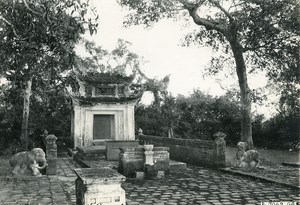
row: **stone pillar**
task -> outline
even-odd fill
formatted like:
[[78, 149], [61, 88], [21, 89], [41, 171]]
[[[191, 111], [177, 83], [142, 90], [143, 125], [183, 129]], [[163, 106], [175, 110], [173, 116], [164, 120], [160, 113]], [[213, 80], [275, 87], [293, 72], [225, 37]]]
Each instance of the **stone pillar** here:
[[46, 142], [46, 157], [48, 165], [46, 169], [46, 174], [49, 175], [56, 175], [57, 173], [57, 146], [56, 142], [57, 138], [52, 134], [53, 135], [48, 135], [45, 140]]
[[226, 165], [226, 157], [225, 153], [226, 147], [226, 141], [224, 139], [226, 136], [227, 135], [221, 132], [217, 132], [219, 133], [214, 134], [215, 139], [214, 142], [214, 155], [213, 153], [214, 161], [215, 165], [219, 167], [225, 167]]
[[75, 172], [78, 177], [75, 182], [76, 188], [76, 205], [89, 205], [93, 204], [98, 205], [102, 204], [111, 205], [126, 205], [125, 192], [121, 187], [121, 184], [125, 181], [125, 177], [114, 170], [107, 167], [102, 168], [91, 168], [75, 169]]

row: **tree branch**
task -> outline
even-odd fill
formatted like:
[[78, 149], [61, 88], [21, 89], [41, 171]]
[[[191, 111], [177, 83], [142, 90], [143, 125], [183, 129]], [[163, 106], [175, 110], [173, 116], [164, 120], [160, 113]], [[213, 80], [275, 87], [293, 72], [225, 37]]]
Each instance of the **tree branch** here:
[[209, 0], [209, 2], [216, 6], [218, 8], [228, 17], [231, 22], [234, 21], [235, 21], [235, 20], [231, 14], [223, 7], [222, 7], [218, 1], [214, 0]]
[[2, 20], [6, 23], [12, 28], [13, 32], [17, 38], [18, 37], [20, 36], [17, 34], [15, 29], [13, 25], [7, 20], [2, 16], [0, 14], [0, 19]]
[[27, 3], [26, 0], [23, 0], [23, 2], [27, 9], [31, 11], [32, 13], [37, 14], [38, 14], [38, 13], [32, 10]]
[[198, 14], [198, 9], [202, 6], [203, 2], [204, 1], [200, 1], [200, 2], [196, 4], [192, 4], [188, 3], [183, 0], [179, 0], [183, 5], [184, 8], [187, 9], [194, 22], [198, 25], [204, 26], [207, 30], [215, 30], [220, 32], [221, 33], [225, 34], [226, 30], [226, 28], [218, 23], [211, 20], [205, 18], [201, 18]]

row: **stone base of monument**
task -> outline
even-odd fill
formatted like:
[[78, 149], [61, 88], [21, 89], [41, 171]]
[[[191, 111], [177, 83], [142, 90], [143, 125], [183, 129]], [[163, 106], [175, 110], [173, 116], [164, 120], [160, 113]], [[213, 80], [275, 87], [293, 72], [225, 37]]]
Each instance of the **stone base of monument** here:
[[135, 173], [141, 171], [141, 172], [144, 171], [144, 161], [145, 163], [144, 154], [144, 149], [141, 147], [137, 147], [139, 148], [123, 148], [119, 149], [121, 150], [119, 161], [118, 171], [127, 177], [135, 177]]
[[146, 179], [153, 179], [157, 178], [158, 172], [156, 169], [154, 165], [147, 165], [146, 163], [145, 168], [145, 175]]
[[165, 174], [165, 172], [163, 171], [158, 171], [157, 176], [158, 179], [164, 178]]
[[111, 140], [113, 141], [107, 140], [106, 143], [106, 160], [113, 161], [117, 161], [119, 160], [120, 148], [134, 148], [139, 146], [138, 141], [128, 140]]
[[92, 168], [75, 169], [75, 172], [78, 177], [75, 182], [76, 188], [76, 205], [104, 204], [109, 205], [126, 205], [125, 192], [121, 187], [121, 184], [125, 181], [125, 177], [109, 167], [99, 168], [100, 169]]
[[77, 147], [78, 153], [77, 151], [76, 156], [84, 160], [91, 159], [95, 159], [104, 158], [106, 151], [106, 147], [104, 146], [83, 146], [81, 147]]
[[136, 179], [141, 180], [143, 180], [145, 177], [145, 172], [141, 171], [136, 171]]
[[48, 158], [47, 161], [48, 166], [46, 168], [46, 174], [49, 175], [56, 175], [57, 173], [57, 159], [55, 158]]
[[[139, 171], [146, 171], [144, 170], [145, 166], [144, 167], [145, 161], [145, 151], [143, 147], [138, 147], [136, 148], [123, 148], [119, 149], [121, 150], [119, 161], [119, 172], [123, 174], [124, 176], [129, 177], [135, 177], [136, 172]], [[154, 147], [153, 150], [153, 160], [154, 164], [153, 166], [156, 171], [164, 171], [165, 174], [168, 174], [170, 171], [170, 166], [169, 151], [168, 153], [169, 148], [165, 147]]]

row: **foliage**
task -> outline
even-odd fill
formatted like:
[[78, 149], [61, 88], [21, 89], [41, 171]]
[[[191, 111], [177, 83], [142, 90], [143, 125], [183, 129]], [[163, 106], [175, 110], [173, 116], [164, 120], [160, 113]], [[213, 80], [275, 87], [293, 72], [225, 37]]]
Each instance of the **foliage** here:
[[299, 128], [300, 118], [285, 117], [279, 114], [274, 117], [263, 123], [263, 126], [261, 131], [260, 140], [257, 140], [260, 146], [262, 146], [270, 148], [289, 149], [293, 149], [300, 141], [299, 140], [299, 135], [300, 131]]
[[[97, 26], [94, 8], [90, 8], [86, 1], [68, 0], [59, 1], [55, 0], [46, 1], [44, 0], [24, 0], [8, 1], [0, 0], [0, 7], [0, 74], [8, 80], [7, 86], [4, 90], [4, 100], [1, 104], [7, 109], [4, 111], [5, 121], [1, 125], [7, 128], [4, 136], [11, 141], [20, 137], [20, 128], [22, 121], [22, 106], [25, 111], [25, 105], [22, 98], [25, 92], [27, 82], [32, 81], [32, 87], [29, 91], [31, 114], [29, 122], [29, 135], [32, 135], [37, 129], [41, 130], [56, 125], [65, 126], [61, 119], [61, 115], [65, 114], [67, 110], [64, 93], [65, 73], [73, 68], [75, 61], [75, 44], [79, 42], [80, 36], [88, 29], [91, 34], [95, 32]], [[23, 113], [23, 124], [24, 122], [24, 111]], [[43, 122], [48, 125], [42, 125]]]
[[214, 134], [218, 131], [224, 132], [228, 137], [228, 142], [234, 142], [238, 141], [240, 134], [239, 130], [240, 126], [239, 108], [238, 103], [227, 96], [215, 97], [206, 94], [196, 89], [189, 97], [179, 96], [175, 98], [171, 96], [166, 96], [162, 102], [160, 107], [158, 107], [153, 104], [147, 107], [141, 104], [136, 107], [136, 128], [142, 128], [145, 134], [164, 136], [168, 136], [168, 128], [172, 127], [174, 131], [174, 137], [189, 138], [204, 139], [211, 140]]
[[240, 122], [239, 107], [238, 103], [227, 95], [219, 97], [213, 97], [202, 92], [197, 90], [196, 90], [187, 98], [182, 96], [177, 99], [177, 104], [181, 113], [179, 125], [174, 131], [185, 138], [190, 138], [211, 139], [214, 134], [218, 131], [223, 132], [228, 136], [226, 140], [230, 142], [236, 141], [240, 136], [239, 127], [240, 129]]
[[[193, 43], [198, 43], [210, 46], [221, 54], [223, 58], [213, 58], [209, 72], [214, 74], [223, 68], [228, 66], [222, 66], [222, 63], [230, 61], [227, 65], [231, 68], [234, 61], [240, 89], [241, 105], [241, 141], [247, 141], [252, 147], [251, 110], [251, 90], [248, 85], [247, 78], [248, 73], [258, 69], [266, 70], [270, 79], [276, 82], [281, 81], [288, 82], [299, 83], [299, 75], [296, 78], [294, 74], [299, 74], [299, 48], [300, 43], [299, 32], [300, 19], [299, 16], [300, 5], [298, 0], [241, 0], [237, 1], [207, 0], [194, 0], [190, 1], [186, 0], [143, 0], [139, 1], [123, 0], [119, 0], [120, 4], [128, 7], [132, 11], [127, 17], [124, 25], [139, 24], [143, 24], [147, 26], [151, 26], [162, 18], [187, 19], [191, 18], [198, 28], [195, 32], [187, 36], [186, 41], [186, 45]], [[291, 83], [284, 83], [281, 85], [295, 85]], [[225, 53], [229, 57], [223, 57]]]
[[138, 104], [135, 108], [135, 124], [136, 122], [135, 128], [137, 129], [142, 128], [144, 134], [159, 136], [167, 137], [167, 132], [164, 120], [163, 119], [161, 114], [161, 110], [157, 108], [158, 107], [153, 105], [147, 106], [146, 106], [142, 104]]
[[[191, 95], [187, 97], [179, 95], [175, 98], [168, 96], [162, 102], [160, 107], [154, 106], [154, 104], [147, 106], [140, 104], [136, 107], [136, 128], [142, 128], [144, 134], [168, 137], [168, 127], [173, 126], [174, 132], [174, 137], [192, 139], [214, 140], [213, 135], [218, 132], [226, 133], [226, 143], [235, 147], [240, 140], [240, 124], [239, 103], [232, 97], [230, 93], [219, 97], [213, 97], [196, 89]], [[294, 147], [299, 141], [299, 128], [300, 118], [293, 115], [288, 116], [284, 116], [279, 113], [271, 119], [265, 120], [263, 115], [254, 115], [252, 120], [253, 134], [253, 138], [256, 142], [256, 146], [266, 148], [289, 149]]]

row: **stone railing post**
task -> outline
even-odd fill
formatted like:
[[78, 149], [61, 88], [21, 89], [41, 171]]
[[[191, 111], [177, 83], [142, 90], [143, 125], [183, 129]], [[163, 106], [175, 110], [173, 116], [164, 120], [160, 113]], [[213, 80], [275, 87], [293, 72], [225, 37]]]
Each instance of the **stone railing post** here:
[[51, 134], [52, 135], [48, 135], [45, 139], [46, 143], [46, 157], [48, 165], [46, 169], [46, 174], [49, 175], [56, 175], [57, 173], [57, 146], [56, 141], [57, 139], [55, 135]]
[[219, 132], [215, 134], [214, 135], [215, 138], [214, 143], [214, 157], [215, 165], [219, 167], [225, 167], [226, 165], [226, 157], [225, 153], [226, 149], [226, 142], [224, 138], [226, 137], [226, 134], [222, 133], [223, 132]]

